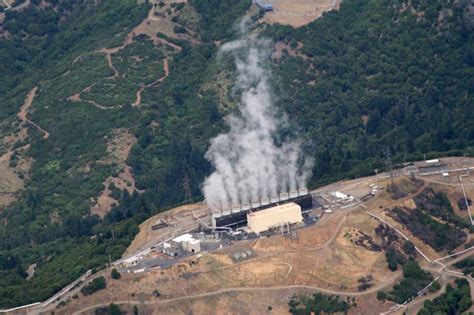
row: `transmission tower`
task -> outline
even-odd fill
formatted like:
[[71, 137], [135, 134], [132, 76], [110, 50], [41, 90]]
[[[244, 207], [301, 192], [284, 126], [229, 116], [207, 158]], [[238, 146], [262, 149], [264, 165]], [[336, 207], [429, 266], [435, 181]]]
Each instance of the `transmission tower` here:
[[189, 178], [187, 174], [185, 174], [183, 181], [183, 185], [185, 197], [186, 201], [187, 200], [192, 198], [192, 194], [190, 189]]

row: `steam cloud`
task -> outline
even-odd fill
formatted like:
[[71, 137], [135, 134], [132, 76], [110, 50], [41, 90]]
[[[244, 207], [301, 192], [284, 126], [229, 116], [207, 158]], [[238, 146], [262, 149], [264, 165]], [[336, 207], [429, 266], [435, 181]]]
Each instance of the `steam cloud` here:
[[302, 149], [302, 142], [298, 140], [282, 139], [280, 135], [282, 129], [288, 127], [288, 122], [286, 116], [279, 113], [274, 107], [269, 79], [271, 75], [270, 71], [265, 67], [265, 61], [269, 60], [270, 56], [269, 42], [244, 33], [240, 39], [224, 44], [220, 50], [220, 54], [230, 54], [234, 57], [237, 73], [234, 89], [241, 97], [238, 107], [240, 115], [231, 115], [227, 117], [230, 128], [228, 132], [219, 135], [211, 140], [211, 144], [205, 156], [212, 164], [216, 170], [205, 180], [202, 189], [209, 207], [215, 212], [229, 209], [244, 204], [248, 204], [265, 198], [276, 197], [280, 194], [304, 188], [312, 167], [312, 160], [304, 157]]

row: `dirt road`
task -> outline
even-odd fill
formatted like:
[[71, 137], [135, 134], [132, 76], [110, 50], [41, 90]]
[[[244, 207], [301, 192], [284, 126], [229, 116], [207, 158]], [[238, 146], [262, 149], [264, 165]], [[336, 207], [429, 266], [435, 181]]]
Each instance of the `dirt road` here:
[[27, 117], [28, 113], [29, 110], [33, 102], [35, 97], [38, 90], [38, 86], [35, 86], [27, 95], [27, 96], [17, 116], [21, 122], [21, 124], [22, 128], [25, 123], [28, 123], [32, 125], [38, 129], [39, 131], [43, 133], [43, 139], [48, 139], [50, 135], [47, 131], [42, 128], [37, 124], [33, 122]]
[[[242, 287], [221, 289], [215, 291], [167, 299], [142, 301], [113, 301], [114, 304], [131, 305], [149, 305], [170, 303], [207, 297], [229, 293], [242, 292], [271, 291], [275, 291], [293, 289], [303, 289], [334, 295], [338, 295], [348, 297], [355, 297], [372, 294], [393, 284], [398, 279], [401, 274], [401, 271], [397, 271], [393, 275], [377, 286], [372, 287], [371, 289], [361, 292], [344, 292], [311, 286], [305, 285], [290, 285], [266, 287]], [[73, 313], [74, 314], [81, 314], [85, 312], [90, 311], [98, 307], [102, 307], [110, 305], [110, 303], [98, 303], [100, 304], [91, 305]]]
[[[438, 267], [424, 267], [424, 269], [432, 273], [439, 273], [442, 286], [440, 290], [432, 294], [429, 294], [420, 298], [415, 299], [411, 302], [406, 305], [408, 308], [410, 313], [416, 314], [423, 306], [424, 302], [428, 300], [431, 300], [445, 293], [448, 278], [453, 277], [466, 279], [468, 282], [470, 287], [471, 297], [474, 297], [474, 280], [467, 276], [457, 274], [450, 270], [445, 269], [440, 272]], [[464, 259], [473, 255], [473, 251], [469, 251], [460, 255], [450, 261], [450, 262], [443, 264], [447, 267], [452, 265]]]
[[141, 104], [141, 99], [142, 99], [141, 95], [145, 88], [147, 88], [155, 86], [159, 83], [163, 82], [169, 75], [170, 74], [168, 57], [166, 57], [163, 61], [163, 63], [164, 75], [155, 81], [147, 85], [140, 87], [136, 94], [136, 99], [134, 103], [133, 102], [132, 107], [139, 107]]

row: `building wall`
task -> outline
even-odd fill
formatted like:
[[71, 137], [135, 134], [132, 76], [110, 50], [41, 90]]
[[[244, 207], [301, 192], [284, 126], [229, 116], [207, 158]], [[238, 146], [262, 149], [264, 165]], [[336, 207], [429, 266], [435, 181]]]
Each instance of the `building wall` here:
[[288, 223], [291, 224], [302, 222], [301, 208], [298, 204], [294, 203], [287, 203], [287, 204], [276, 206], [271, 208], [248, 214], [247, 217], [248, 225], [251, 230], [256, 233], [260, 233], [269, 229], [273, 227], [277, 227]]
[[[247, 224], [247, 214], [250, 212], [247, 210], [236, 213], [234, 213], [227, 215], [222, 215], [218, 217], [213, 216], [212, 221], [214, 227], [231, 227], [242, 226]], [[280, 204], [286, 204], [292, 202], [296, 203], [300, 206], [302, 210], [307, 210], [312, 208], [312, 197], [310, 193], [306, 195], [293, 198], [288, 200], [281, 203], [274, 203], [269, 205], [263, 206], [257, 208], [251, 209], [253, 212], [260, 211], [274, 207]]]

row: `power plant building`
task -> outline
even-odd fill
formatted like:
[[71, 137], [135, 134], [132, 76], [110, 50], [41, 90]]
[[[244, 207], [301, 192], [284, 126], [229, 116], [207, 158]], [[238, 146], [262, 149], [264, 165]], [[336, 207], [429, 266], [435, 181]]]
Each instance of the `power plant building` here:
[[258, 234], [262, 232], [266, 231], [272, 228], [281, 226], [282, 225], [299, 223], [303, 221], [302, 215], [301, 208], [297, 203], [291, 202], [280, 205], [262, 210], [253, 212], [247, 214], [247, 220], [248, 226], [253, 232]]
[[312, 208], [312, 197], [307, 189], [301, 189], [297, 191], [288, 192], [279, 194], [279, 195], [262, 198], [253, 202], [248, 202], [231, 208], [213, 212], [212, 217], [212, 221], [213, 227], [229, 227], [233, 228], [246, 225], [247, 223], [247, 214], [253, 213], [288, 203], [296, 203], [303, 210], [308, 210]]

